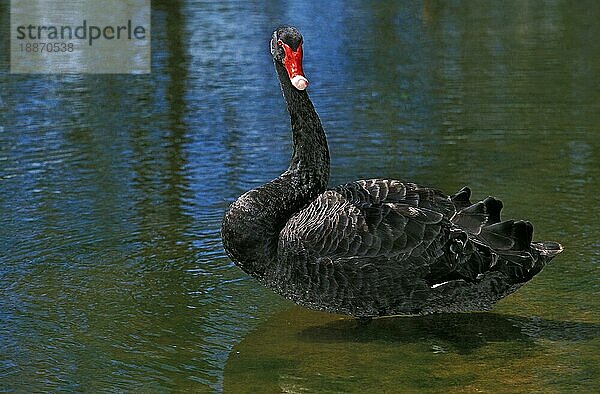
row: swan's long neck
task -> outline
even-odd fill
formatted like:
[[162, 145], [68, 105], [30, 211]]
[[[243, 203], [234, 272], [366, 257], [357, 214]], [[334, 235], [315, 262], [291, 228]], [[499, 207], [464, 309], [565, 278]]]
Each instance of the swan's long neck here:
[[326, 189], [329, 177], [329, 154], [325, 134], [318, 116], [306, 92], [295, 89], [292, 85], [285, 69], [280, 63], [274, 62], [290, 116], [293, 135], [293, 153], [290, 165], [286, 171], [276, 179], [246, 193], [234, 202], [225, 216], [222, 229], [222, 236], [227, 253], [243, 270], [264, 282], [268, 282], [268, 274], [276, 260], [279, 234], [291, 216], [298, 211]]
[[329, 173], [329, 153], [326, 138], [320, 120], [306, 91], [300, 91], [293, 87], [285, 69], [280, 63], [275, 62], [277, 72], [281, 85], [282, 90], [287, 106], [290, 115], [293, 134], [293, 153], [291, 162], [288, 171], [298, 171], [301, 173], [308, 173], [322, 177], [327, 184]]

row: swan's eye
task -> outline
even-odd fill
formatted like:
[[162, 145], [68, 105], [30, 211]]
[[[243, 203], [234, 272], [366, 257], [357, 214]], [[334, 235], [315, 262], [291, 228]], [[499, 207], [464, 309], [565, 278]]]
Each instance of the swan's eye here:
[[282, 40], [278, 40], [277, 43], [278, 46], [281, 47], [283, 46], [283, 44]]

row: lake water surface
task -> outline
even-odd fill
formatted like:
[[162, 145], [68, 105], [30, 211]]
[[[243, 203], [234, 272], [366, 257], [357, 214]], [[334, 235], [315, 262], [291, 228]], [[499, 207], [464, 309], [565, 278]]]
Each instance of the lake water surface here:
[[[68, 391], [153, 392], [173, 390], [204, 392], [475, 392], [600, 392], [600, 227], [600, 8], [595, 1], [410, 2], [336, 1], [231, 2], [155, 1], [152, 10], [152, 75], [9, 75], [8, 40], [0, 42], [0, 392]], [[304, 34], [304, 70], [311, 83], [309, 91], [327, 132], [332, 156], [331, 186], [359, 178], [384, 177], [410, 180], [451, 193], [468, 184], [478, 199], [493, 194], [504, 201], [504, 216], [531, 220], [535, 227], [534, 239], [560, 241], [566, 249], [534, 280], [488, 313], [389, 318], [362, 325], [352, 319], [304, 310], [264, 289], [233, 265], [223, 251], [219, 235], [221, 218], [228, 205], [243, 192], [273, 178], [286, 168], [291, 152], [289, 121], [267, 48], [272, 31], [280, 23], [296, 24]], [[0, 1], [1, 36], [7, 36], [8, 1]]]

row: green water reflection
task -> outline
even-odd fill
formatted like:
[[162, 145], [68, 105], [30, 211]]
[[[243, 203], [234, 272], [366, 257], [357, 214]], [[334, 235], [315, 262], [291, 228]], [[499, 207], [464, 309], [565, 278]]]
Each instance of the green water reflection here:
[[[337, 1], [263, 2], [156, 1], [152, 3], [152, 75], [8, 75], [8, 42], [0, 40], [0, 355], [0, 391], [131, 391], [262, 392], [451, 391], [600, 392], [599, 284], [600, 122], [600, 9], [594, 1], [460, 2], [377, 2]], [[310, 93], [327, 132], [332, 156], [332, 185], [368, 176], [407, 179], [451, 192], [469, 184], [477, 198], [494, 195], [505, 201], [505, 216], [530, 220], [535, 226], [534, 238], [561, 241], [566, 250], [529, 284], [497, 305], [493, 313], [385, 319], [364, 326], [354, 321], [299, 309], [259, 286], [227, 260], [219, 240], [220, 221], [227, 205], [243, 192], [280, 174], [291, 155], [289, 121], [268, 55], [268, 41], [275, 26], [283, 22], [297, 24], [305, 34], [305, 71], [311, 83]], [[8, 2], [0, 0], [0, 34], [7, 35]]]
[[[559, 391], [566, 388], [583, 389], [594, 387], [599, 370], [597, 363], [597, 349], [589, 346], [600, 334], [600, 324], [553, 320], [488, 313], [386, 318], [366, 323], [355, 320], [291, 308], [274, 316], [234, 347], [225, 370], [225, 390], [231, 392], [358, 392], [367, 388], [374, 392], [454, 392], [477, 391], [510, 392]], [[572, 353], [564, 353], [562, 347], [568, 347]]]

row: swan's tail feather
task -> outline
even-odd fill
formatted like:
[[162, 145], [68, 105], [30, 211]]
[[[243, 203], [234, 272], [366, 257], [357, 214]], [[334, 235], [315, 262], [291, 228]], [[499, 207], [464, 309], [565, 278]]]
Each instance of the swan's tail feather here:
[[450, 197], [457, 211], [451, 220], [455, 225], [472, 234], [480, 234], [483, 227], [500, 222], [500, 213], [503, 206], [501, 201], [492, 197], [488, 197], [482, 201], [472, 204], [469, 200], [470, 194], [470, 190], [466, 187]]
[[532, 242], [533, 226], [527, 221], [516, 221], [511, 220], [487, 226], [483, 228], [481, 236], [493, 251], [499, 255], [494, 269], [505, 273], [516, 283], [523, 283], [528, 281], [541, 271], [549, 261], [563, 250], [562, 246], [558, 243], [549, 241], [543, 242]]
[[503, 202], [493, 197], [487, 197], [483, 202], [486, 208], [488, 215], [488, 219], [487, 224], [491, 224], [500, 222], [500, 213], [503, 207]]
[[507, 250], [514, 250], [518, 251], [527, 250], [531, 244], [533, 232], [533, 227], [530, 222], [519, 220], [506, 220], [508, 221], [499, 222], [492, 224], [483, 227], [480, 236], [481, 239], [494, 250], [498, 251]]
[[457, 208], [458, 209], [467, 207], [471, 205], [470, 199], [471, 193], [471, 189], [465, 186], [456, 193], [451, 196], [450, 195], [451, 200]]
[[[450, 197], [457, 211], [451, 220], [454, 225], [466, 233], [474, 244], [475, 250], [475, 255], [491, 255], [491, 265], [488, 265], [488, 269], [505, 273], [513, 283], [522, 283], [527, 281], [542, 270], [549, 261], [564, 249], [559, 243], [549, 241], [541, 242], [532, 242], [533, 232], [533, 227], [530, 222], [521, 220], [509, 220], [501, 221], [501, 211], [504, 205], [501, 201], [492, 197], [488, 197], [482, 201], [470, 203], [471, 190], [466, 187]], [[473, 269], [482, 271], [483, 265], [475, 264], [478, 260], [471, 256], [467, 265], [473, 265]]]
[[531, 247], [539, 252], [540, 256], [545, 257], [547, 261], [548, 261], [563, 251], [562, 245], [556, 242], [550, 241], [544, 241], [542, 242], [535, 242], [531, 244]]

